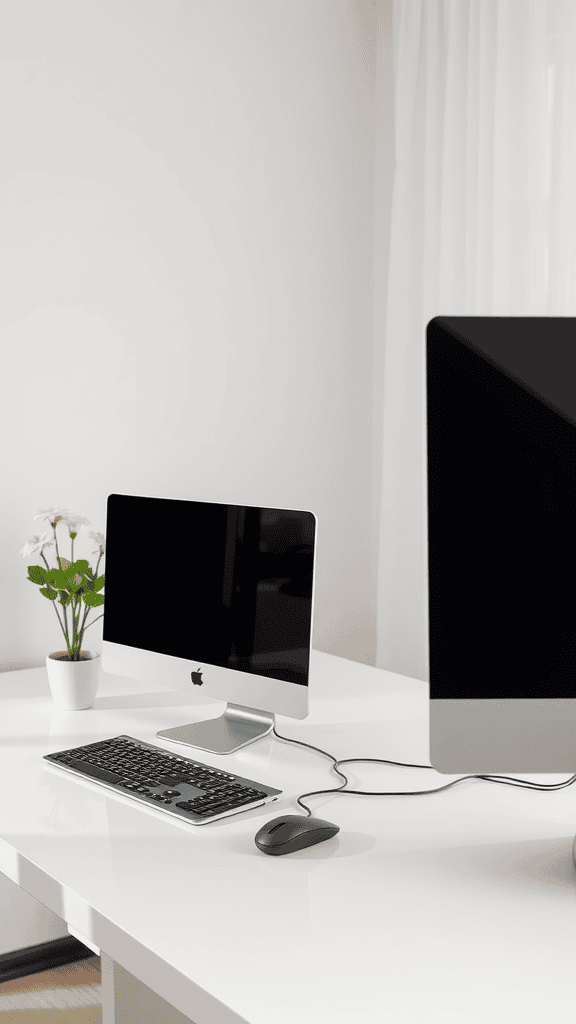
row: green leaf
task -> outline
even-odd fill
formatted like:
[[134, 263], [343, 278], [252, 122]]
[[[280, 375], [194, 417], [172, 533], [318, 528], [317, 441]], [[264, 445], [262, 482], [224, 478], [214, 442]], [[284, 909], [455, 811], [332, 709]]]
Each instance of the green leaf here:
[[93, 591], [89, 590], [83, 595], [83, 599], [85, 603], [88, 607], [96, 607], [102, 605], [104, 602], [104, 596]]
[[85, 588], [92, 589], [93, 573], [86, 559], [82, 559], [72, 564], [65, 570], [65, 574], [68, 578], [70, 586], [75, 593], [81, 593]]
[[28, 566], [28, 579], [37, 585], [44, 584], [47, 582], [47, 572], [43, 567], [35, 565], [36, 566]]
[[48, 575], [47, 582], [52, 586], [60, 590], [65, 589], [69, 586], [69, 580], [66, 572], [59, 569], [52, 569]]
[[60, 596], [60, 603], [64, 606], [69, 604], [71, 600], [71, 594], [65, 590], [62, 590], [59, 592]]
[[104, 587], [105, 581], [105, 577], [104, 575], [97, 578], [94, 584], [94, 590], [96, 591], [100, 591]]
[[40, 593], [48, 599], [54, 601], [58, 595], [58, 591], [54, 590], [49, 585], [40, 589]]

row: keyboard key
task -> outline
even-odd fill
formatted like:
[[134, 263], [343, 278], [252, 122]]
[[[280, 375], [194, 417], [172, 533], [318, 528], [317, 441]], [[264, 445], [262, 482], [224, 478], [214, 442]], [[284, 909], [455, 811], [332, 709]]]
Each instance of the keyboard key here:
[[75, 759], [70, 759], [68, 765], [73, 768], [76, 768], [84, 774], [101, 781], [111, 783], [117, 783], [121, 781], [122, 777], [116, 773], [108, 771], [98, 766], [85, 761], [79, 761]]

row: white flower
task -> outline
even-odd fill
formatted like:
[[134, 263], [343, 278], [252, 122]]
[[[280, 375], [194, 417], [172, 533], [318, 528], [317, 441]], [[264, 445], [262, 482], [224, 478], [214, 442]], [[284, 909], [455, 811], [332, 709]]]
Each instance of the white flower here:
[[49, 533], [45, 532], [44, 534], [35, 536], [25, 544], [20, 553], [23, 557], [27, 558], [42, 552], [44, 548], [54, 543], [54, 542]]
[[96, 553], [98, 552], [102, 554], [105, 552], [105, 538], [104, 534], [93, 531], [89, 531], [89, 537], [95, 541], [100, 546], [91, 553]]
[[67, 524], [70, 532], [77, 532], [79, 526], [85, 525], [89, 525], [90, 521], [85, 517], [75, 514], [66, 514], [61, 517]]
[[55, 508], [51, 507], [51, 509], [41, 510], [34, 516], [34, 520], [42, 519], [43, 520], [48, 520], [51, 524], [67, 517], [69, 514], [67, 509]]

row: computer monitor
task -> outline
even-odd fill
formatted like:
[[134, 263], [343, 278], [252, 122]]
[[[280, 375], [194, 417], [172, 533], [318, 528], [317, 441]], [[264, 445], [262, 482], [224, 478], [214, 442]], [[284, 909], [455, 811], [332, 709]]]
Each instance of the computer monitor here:
[[316, 521], [313, 512], [111, 493], [107, 503], [106, 552], [106, 585], [102, 656], [103, 670], [184, 690], [193, 704], [196, 693], [226, 700], [227, 706], [220, 717], [157, 732], [158, 737], [216, 753], [229, 753], [269, 733], [276, 713], [302, 720], [308, 713], [308, 690], [313, 604]]
[[430, 700], [430, 754], [432, 766], [445, 773], [574, 772], [576, 757], [576, 317], [443, 317], [436, 317], [427, 325], [427, 442]]

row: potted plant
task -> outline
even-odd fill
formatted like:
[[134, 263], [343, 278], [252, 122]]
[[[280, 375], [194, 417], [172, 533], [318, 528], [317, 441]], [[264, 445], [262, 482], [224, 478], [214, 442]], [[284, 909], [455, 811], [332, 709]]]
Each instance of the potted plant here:
[[[49, 508], [38, 512], [34, 519], [50, 523], [52, 530], [32, 538], [21, 550], [22, 557], [29, 558], [39, 553], [45, 565], [28, 565], [28, 579], [40, 588], [40, 593], [53, 604], [66, 644], [66, 650], [56, 651], [46, 656], [46, 664], [50, 688], [55, 703], [67, 709], [76, 710], [92, 707], [98, 684], [100, 654], [82, 648], [85, 630], [101, 617], [103, 613], [86, 622], [90, 611], [104, 604], [104, 575], [97, 575], [105, 549], [104, 534], [92, 532], [88, 535], [98, 544], [93, 554], [99, 554], [94, 571], [86, 559], [74, 560], [74, 544], [80, 527], [90, 523], [85, 517], [69, 513], [66, 509]], [[71, 559], [61, 556], [58, 543], [57, 526], [61, 523], [67, 528], [71, 546]], [[44, 553], [51, 545], [55, 546], [57, 566], [50, 567]]]

